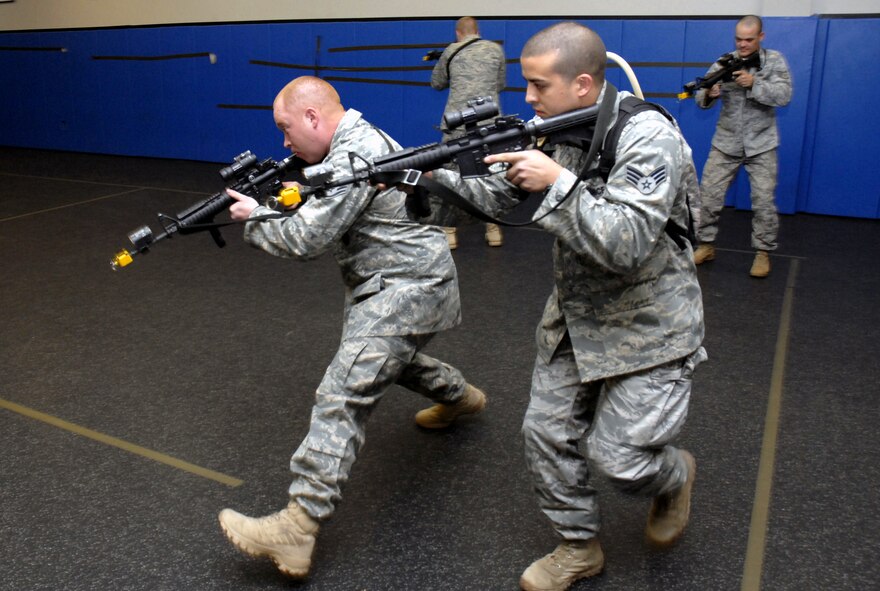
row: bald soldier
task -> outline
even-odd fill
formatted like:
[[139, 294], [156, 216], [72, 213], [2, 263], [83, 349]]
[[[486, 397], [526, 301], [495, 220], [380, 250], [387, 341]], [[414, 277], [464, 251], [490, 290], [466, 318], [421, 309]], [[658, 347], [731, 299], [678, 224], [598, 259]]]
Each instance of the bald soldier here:
[[[366, 421], [389, 387], [396, 383], [426, 397], [436, 404], [416, 414], [416, 422], [424, 428], [448, 427], [458, 416], [479, 412], [487, 402], [483, 392], [467, 383], [458, 370], [421, 352], [436, 332], [455, 327], [460, 321], [460, 306], [456, 270], [441, 228], [412, 221], [405, 205], [405, 194], [395, 189], [380, 190], [365, 183], [336, 188], [323, 197], [309, 200], [290, 217], [246, 223], [244, 240], [273, 255], [300, 260], [312, 259], [330, 250], [338, 263], [345, 288], [343, 332], [339, 348], [316, 391], [309, 432], [289, 461], [293, 478], [286, 507], [264, 518], [250, 518], [226, 508], [218, 515], [222, 529], [237, 548], [250, 555], [270, 557], [284, 574], [301, 579], [308, 574], [319, 524], [332, 515], [364, 439]], [[334, 87], [319, 78], [303, 76], [284, 86], [273, 103], [274, 119], [283, 136], [285, 146], [308, 163], [327, 162], [339, 176], [348, 175], [350, 151], [370, 160], [401, 148], [397, 143], [365, 120], [359, 111], [344, 108]], [[229, 190], [236, 202], [229, 208], [233, 219], [244, 220], [272, 212], [245, 195]]]

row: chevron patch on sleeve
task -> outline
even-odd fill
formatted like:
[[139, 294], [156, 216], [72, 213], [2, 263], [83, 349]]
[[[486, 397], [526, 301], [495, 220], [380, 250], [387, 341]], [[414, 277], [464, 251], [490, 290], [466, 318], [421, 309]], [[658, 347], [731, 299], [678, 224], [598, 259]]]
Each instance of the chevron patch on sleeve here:
[[665, 163], [647, 175], [644, 175], [635, 168], [631, 166], [627, 166], [626, 171], [626, 180], [635, 187], [643, 194], [647, 195], [651, 193], [661, 184], [667, 179], [667, 173]]

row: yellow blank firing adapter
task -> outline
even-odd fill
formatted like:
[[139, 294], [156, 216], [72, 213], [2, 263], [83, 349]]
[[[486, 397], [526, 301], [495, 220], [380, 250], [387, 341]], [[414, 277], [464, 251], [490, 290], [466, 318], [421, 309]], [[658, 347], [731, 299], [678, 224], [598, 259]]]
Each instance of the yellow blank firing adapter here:
[[301, 203], [302, 200], [298, 186], [293, 186], [282, 189], [277, 196], [269, 198], [266, 203], [269, 208], [276, 210], [288, 208], [292, 207]]
[[146, 251], [154, 241], [152, 230], [147, 226], [141, 226], [129, 234], [129, 239], [134, 248], [131, 251], [124, 249], [118, 252], [113, 258], [111, 262], [111, 268], [115, 271], [130, 264], [136, 254]]
[[133, 257], [129, 251], [123, 249], [115, 255], [111, 263], [111, 268], [114, 270], [129, 265], [133, 261]]

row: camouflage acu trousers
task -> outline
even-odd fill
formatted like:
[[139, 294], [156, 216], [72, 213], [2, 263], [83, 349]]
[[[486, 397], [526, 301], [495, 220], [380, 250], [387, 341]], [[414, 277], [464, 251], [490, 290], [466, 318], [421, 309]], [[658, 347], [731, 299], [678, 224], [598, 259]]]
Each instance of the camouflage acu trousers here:
[[719, 220], [728, 188], [738, 172], [740, 166], [744, 166], [749, 176], [751, 202], [753, 214], [751, 244], [754, 249], [771, 251], [777, 248], [778, 218], [774, 195], [777, 182], [778, 162], [777, 153], [775, 149], [752, 156], [730, 156], [713, 147], [710, 153], [702, 174], [701, 189], [702, 200], [700, 226], [698, 234], [699, 241], [710, 243], [716, 241]]
[[291, 458], [290, 467], [294, 477], [289, 489], [290, 496], [313, 518], [319, 520], [330, 516], [341, 496], [341, 487], [347, 480], [353, 463], [365, 439], [365, 425], [369, 416], [389, 387], [395, 383], [423, 395], [436, 402], [456, 402], [464, 393], [465, 379], [457, 369], [419, 352], [432, 336], [389, 336], [344, 339], [318, 387], [311, 417], [309, 432]]
[[678, 490], [686, 480], [687, 469], [679, 451], [669, 443], [679, 433], [686, 420], [694, 369], [707, 356], [702, 347], [685, 358], [640, 372], [587, 383], [581, 382], [569, 338], [566, 334], [549, 364], [538, 357], [534, 371], [530, 401], [523, 424], [526, 462], [531, 474], [540, 507], [560, 536], [567, 540], [582, 540], [594, 537], [600, 529], [600, 515], [595, 490], [588, 483], [592, 467], [608, 478], [620, 489], [636, 495], [650, 497]]

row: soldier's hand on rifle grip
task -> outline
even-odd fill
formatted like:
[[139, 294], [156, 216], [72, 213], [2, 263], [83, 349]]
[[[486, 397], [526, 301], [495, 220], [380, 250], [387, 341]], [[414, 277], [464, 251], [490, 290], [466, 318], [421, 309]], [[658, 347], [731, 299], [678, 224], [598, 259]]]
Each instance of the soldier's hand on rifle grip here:
[[487, 164], [501, 162], [508, 163], [509, 167], [506, 174], [508, 180], [519, 187], [529, 192], [540, 192], [555, 183], [563, 168], [541, 151], [535, 150], [527, 150], [519, 152], [506, 152], [487, 156], [483, 161]]
[[254, 199], [235, 190], [227, 188], [226, 193], [236, 201], [230, 206], [229, 210], [231, 218], [236, 221], [242, 221], [248, 219], [252, 211], [258, 206], [258, 202]]
[[708, 91], [708, 95], [709, 97], [714, 99], [719, 97], [721, 93], [721, 88], [720, 84], [714, 84]]
[[736, 84], [744, 88], [751, 88], [753, 84], [754, 80], [754, 76], [748, 72], [744, 70], [734, 71], [733, 74], [734, 80]]

